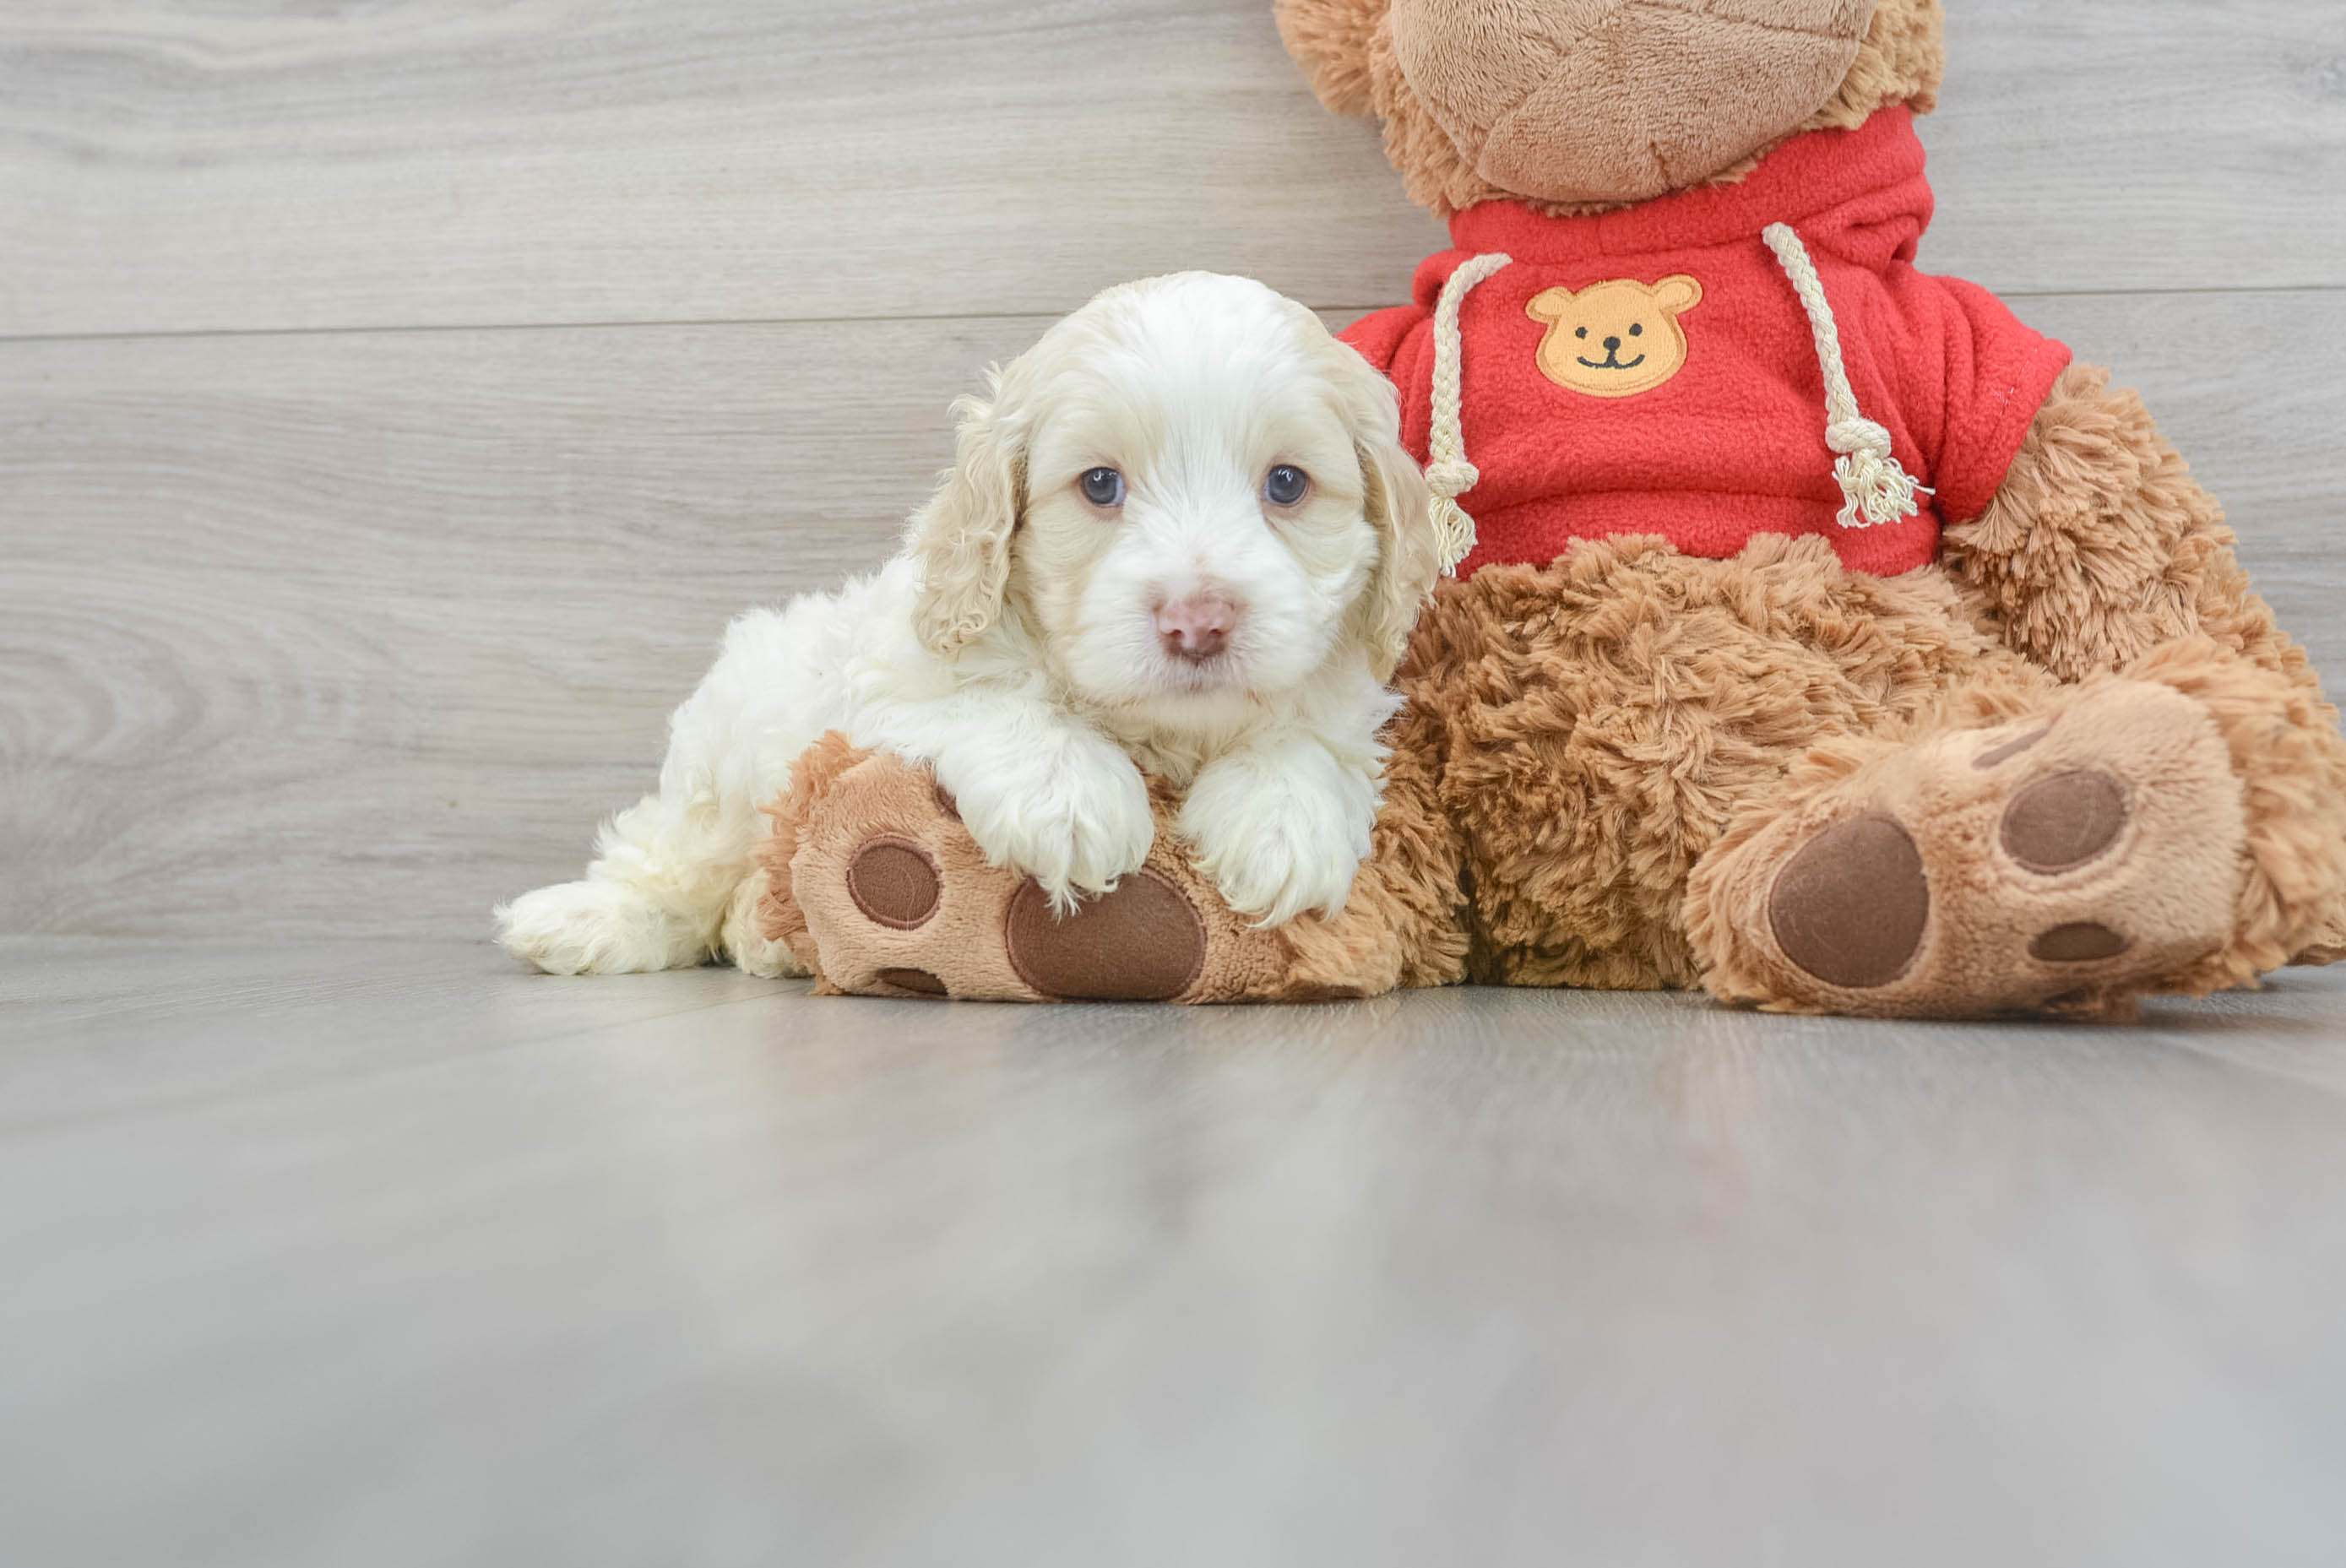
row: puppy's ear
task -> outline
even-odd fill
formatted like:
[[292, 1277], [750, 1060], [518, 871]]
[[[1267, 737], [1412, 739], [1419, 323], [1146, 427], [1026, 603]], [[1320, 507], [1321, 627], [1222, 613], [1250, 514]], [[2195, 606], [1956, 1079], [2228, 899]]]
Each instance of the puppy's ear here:
[[1367, 517], [1378, 535], [1379, 562], [1354, 611], [1354, 625], [1369, 650], [1372, 670], [1380, 682], [1389, 682], [1402, 658], [1419, 614], [1439, 575], [1441, 563], [1430, 514], [1430, 491], [1417, 463], [1395, 439], [1355, 443], [1361, 466]]
[[1011, 563], [1011, 540], [1025, 504], [1025, 465], [1023, 444], [1015, 438], [1005, 412], [1007, 377], [998, 372], [993, 379], [992, 398], [963, 397], [953, 407], [958, 420], [955, 463], [911, 525], [911, 549], [923, 566], [923, 583], [915, 608], [915, 631], [924, 646], [944, 657], [984, 634], [1001, 614]]
[[1347, 116], [1368, 116], [1373, 109], [1370, 59], [1372, 42], [1390, 12], [1390, 0], [1275, 0], [1274, 15], [1284, 45], [1304, 71], [1315, 95], [1330, 111]]
[[1431, 491], [1418, 463], [1401, 442], [1399, 396], [1392, 382], [1347, 344], [1331, 340], [1327, 372], [1341, 414], [1351, 434], [1361, 472], [1365, 515], [1377, 538], [1378, 560], [1367, 585], [1347, 616], [1347, 629], [1367, 647], [1372, 669], [1381, 682], [1390, 680], [1404, 654], [1420, 611], [1439, 575], [1443, 563], [1431, 515]]

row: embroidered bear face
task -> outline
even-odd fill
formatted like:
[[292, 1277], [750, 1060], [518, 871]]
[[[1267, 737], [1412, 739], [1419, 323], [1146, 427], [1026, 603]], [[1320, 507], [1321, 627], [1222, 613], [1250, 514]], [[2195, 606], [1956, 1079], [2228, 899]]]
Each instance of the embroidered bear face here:
[[1688, 344], [1677, 318], [1701, 301], [1701, 285], [1691, 276], [1674, 275], [1650, 286], [1630, 280], [1600, 281], [1576, 292], [1561, 287], [1545, 290], [1528, 301], [1527, 315], [1549, 326], [1536, 353], [1541, 372], [1561, 386], [1596, 397], [1614, 398], [1636, 395], [1661, 386], [1684, 368]]

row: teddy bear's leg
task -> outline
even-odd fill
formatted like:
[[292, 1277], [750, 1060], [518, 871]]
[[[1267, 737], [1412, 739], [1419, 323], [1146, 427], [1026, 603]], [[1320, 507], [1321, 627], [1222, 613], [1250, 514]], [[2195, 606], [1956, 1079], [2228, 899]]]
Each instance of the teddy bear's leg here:
[[1713, 993], [1780, 1008], [1881, 1016], [1961, 1016], [2049, 1006], [2077, 1013], [2116, 1013], [2145, 992], [2201, 993], [2247, 983], [2306, 948], [2346, 886], [2346, 748], [2307, 687], [2201, 638], [2165, 645], [2116, 675], [2066, 687], [1964, 691], [1951, 703], [1946, 722], [1905, 744], [1873, 739], [1822, 748], [1791, 775], [1780, 801], [1753, 808], [1697, 868], [1688, 884], [1688, 923]]
[[1953, 691], [1990, 667], [2048, 689], [2055, 683], [1981, 634], [1953, 579], [1933, 571], [1886, 578], [1844, 570], [1827, 539], [1764, 535], [1730, 560], [1687, 556], [1658, 539], [1580, 540], [1548, 567], [1495, 566], [1438, 588], [1402, 679], [1413, 714], [1448, 731], [1406, 748], [1412, 758], [1438, 758], [1442, 811], [1463, 842], [1459, 877], [1472, 903], [1472, 976], [1484, 983], [1617, 989], [1690, 988], [1701, 981], [1683, 915], [1688, 875], [1752, 803], [1780, 799], [1785, 771], [1824, 738], [1911, 733]]
[[[1402, 983], [1423, 983], [1442, 962], [1405, 944], [1402, 932], [1422, 919], [1455, 930], [1454, 911], [1425, 893], [1434, 881], [1365, 873], [1337, 920], [1308, 916], [1275, 930], [1261, 929], [1229, 910], [1189, 861], [1174, 827], [1176, 801], [1158, 789], [1158, 839], [1147, 863], [1109, 892], [1062, 918], [1032, 880], [988, 863], [929, 772], [883, 754], [856, 751], [831, 735], [800, 761], [790, 795], [770, 809], [776, 831], [758, 851], [766, 891], [756, 910], [759, 938], [815, 972], [820, 991], [969, 1000], [1305, 1001], [1372, 994]], [[1380, 853], [1405, 865], [1424, 824], [1389, 812], [1378, 828]]]
[[[1956, 575], [1982, 595], [2007, 643], [2067, 681], [2110, 672], [2175, 639], [2201, 636], [2319, 695], [2319, 680], [2302, 649], [2283, 633], [2239, 565], [2218, 505], [2195, 481], [2135, 392], [2111, 390], [2104, 370], [2079, 366], [2063, 373], [1994, 499], [1981, 517], [1947, 532], [1946, 560]], [[2346, 954], [2346, 893], [2297, 956], [2303, 962], [2330, 962]], [[2320, 704], [2312, 722], [2334, 728], [2336, 713]]]

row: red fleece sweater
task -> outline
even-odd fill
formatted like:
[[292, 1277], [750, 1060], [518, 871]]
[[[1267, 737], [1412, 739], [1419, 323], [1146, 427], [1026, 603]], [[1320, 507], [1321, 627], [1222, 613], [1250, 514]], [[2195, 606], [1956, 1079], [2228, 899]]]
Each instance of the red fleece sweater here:
[[[1933, 560], [1942, 524], [1972, 520], [1990, 503], [2069, 351], [2021, 324], [1995, 297], [1970, 283], [1921, 274], [1912, 263], [1933, 205], [1910, 112], [1881, 112], [1853, 132], [1811, 132], [1780, 146], [1739, 184], [1684, 192], [1617, 213], [1558, 219], [1508, 201], [1480, 204], [1454, 217], [1453, 248], [1418, 269], [1413, 305], [1372, 313], [1341, 335], [1401, 387], [1405, 443], [1427, 458], [1434, 361], [1433, 308], [1451, 272], [1477, 254], [1505, 251], [1514, 260], [1472, 290], [1461, 310], [1464, 448], [1481, 477], [1459, 500], [1477, 526], [1478, 542], [1460, 574], [1495, 563], [1548, 563], [1575, 537], [1658, 534], [1687, 554], [1726, 558], [1760, 532], [1824, 535], [1850, 567], [1885, 575]], [[1898, 463], [1934, 494], [1901, 523], [1843, 528], [1817, 348], [1797, 293], [1760, 231], [1788, 222], [1809, 249], [1832, 310], [1858, 408], [1891, 432]]]

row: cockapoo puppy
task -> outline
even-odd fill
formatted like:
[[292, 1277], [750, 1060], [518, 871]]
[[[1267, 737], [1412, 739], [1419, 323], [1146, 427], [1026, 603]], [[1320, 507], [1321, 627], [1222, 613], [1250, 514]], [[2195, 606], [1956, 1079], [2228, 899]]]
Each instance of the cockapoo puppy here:
[[991, 378], [991, 396], [960, 402], [956, 460], [892, 560], [871, 575], [738, 618], [700, 687], [675, 712], [658, 791], [606, 825], [586, 880], [537, 889], [496, 911], [501, 941], [516, 956], [554, 972], [648, 971], [698, 963], [715, 952], [756, 973], [796, 972], [788, 951], [761, 938], [753, 915], [763, 883], [750, 853], [794, 759], [828, 729], [929, 766], [988, 857], [1033, 876], [1062, 910], [1141, 866], [1153, 835], [1144, 769], [1183, 789], [1179, 830], [1231, 908], [1270, 922], [1341, 907], [1370, 845], [1384, 759], [1378, 734], [1398, 703], [1386, 687], [1438, 565], [1421, 472], [1400, 444], [1393, 389], [1304, 308], [1247, 279], [1187, 272], [1106, 290]]

